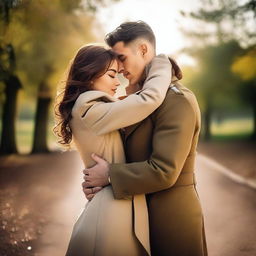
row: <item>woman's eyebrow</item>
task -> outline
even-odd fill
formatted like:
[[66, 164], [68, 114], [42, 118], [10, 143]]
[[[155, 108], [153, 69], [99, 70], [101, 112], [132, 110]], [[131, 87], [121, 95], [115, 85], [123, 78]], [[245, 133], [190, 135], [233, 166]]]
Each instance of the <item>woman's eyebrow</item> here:
[[112, 71], [116, 73], [118, 72], [114, 69], [108, 69], [108, 71]]

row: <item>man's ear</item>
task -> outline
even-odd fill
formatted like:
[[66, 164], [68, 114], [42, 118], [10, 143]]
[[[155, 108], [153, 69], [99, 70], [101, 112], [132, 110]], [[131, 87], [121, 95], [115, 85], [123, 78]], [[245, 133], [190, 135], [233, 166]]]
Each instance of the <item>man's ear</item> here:
[[143, 55], [146, 55], [148, 51], [148, 47], [147, 44], [144, 43], [140, 45], [140, 50], [143, 57], [145, 56]]

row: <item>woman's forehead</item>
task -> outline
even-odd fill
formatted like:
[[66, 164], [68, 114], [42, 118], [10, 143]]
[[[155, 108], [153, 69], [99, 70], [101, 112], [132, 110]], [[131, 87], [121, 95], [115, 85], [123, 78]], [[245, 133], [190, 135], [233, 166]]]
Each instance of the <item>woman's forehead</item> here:
[[118, 71], [118, 66], [119, 64], [117, 60], [113, 60], [110, 66], [109, 66], [108, 70], [116, 72]]

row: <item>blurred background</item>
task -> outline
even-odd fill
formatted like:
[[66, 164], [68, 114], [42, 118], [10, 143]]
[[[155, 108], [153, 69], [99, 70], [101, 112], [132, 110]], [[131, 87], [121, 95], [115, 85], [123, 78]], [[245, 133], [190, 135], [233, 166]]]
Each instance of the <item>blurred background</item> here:
[[[210, 255], [256, 255], [256, 225], [256, 213], [256, 149], [255, 145], [256, 137], [256, 0], [251, 0], [77, 0], [0, 0], [0, 137], [0, 202], [0, 255], [63, 255], [75, 217], [86, 201], [81, 192], [82, 172], [82, 163], [75, 152], [62, 152], [56, 141], [52, 131], [54, 125], [53, 112], [53, 105], [58, 85], [71, 59], [79, 48], [85, 44], [93, 42], [104, 42], [104, 35], [125, 21], [143, 20], [149, 24], [155, 33], [157, 41], [157, 53], [165, 53], [175, 58], [183, 71], [185, 77], [181, 82], [195, 93], [200, 105], [202, 116], [202, 129], [199, 147], [198, 174], [198, 183], [206, 218], [206, 228], [209, 240]], [[244, 236], [248, 238], [241, 242], [241, 233], [235, 235], [233, 227], [224, 239], [218, 239], [221, 229], [232, 216], [237, 225], [237, 232], [244, 228]], [[213, 208], [213, 203], [227, 205], [234, 199], [237, 208], [231, 208], [221, 212]], [[228, 197], [238, 190], [242, 190], [236, 199]], [[125, 81], [118, 94], [124, 94]], [[242, 215], [231, 215], [242, 210]], [[202, 172], [205, 169], [211, 169], [211, 173]], [[211, 197], [217, 190], [220, 195]], [[220, 223], [216, 223], [218, 215]], [[226, 179], [227, 184], [221, 184]]]

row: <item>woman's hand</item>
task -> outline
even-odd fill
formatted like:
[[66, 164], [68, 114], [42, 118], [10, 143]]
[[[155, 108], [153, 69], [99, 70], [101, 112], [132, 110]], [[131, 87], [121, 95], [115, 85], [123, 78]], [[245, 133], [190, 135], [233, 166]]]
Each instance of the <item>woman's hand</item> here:
[[103, 188], [101, 187], [90, 187], [92, 188], [86, 187], [86, 182], [83, 182], [82, 185], [84, 194], [88, 201], [91, 201], [97, 192], [98, 192]]

